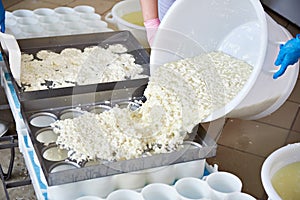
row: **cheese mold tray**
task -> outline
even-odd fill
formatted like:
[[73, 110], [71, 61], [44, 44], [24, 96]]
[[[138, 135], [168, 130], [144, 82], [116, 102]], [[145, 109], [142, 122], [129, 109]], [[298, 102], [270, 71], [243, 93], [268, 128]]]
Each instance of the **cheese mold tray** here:
[[[86, 103], [90, 97], [87, 95], [79, 95], [81, 100], [74, 105], [59, 104], [57, 101], [55, 104], [51, 103], [52, 98], [35, 101], [23, 102], [23, 105], [22, 114], [30, 136], [36, 155], [36, 163], [40, 165], [45, 175], [46, 181], [49, 186], [59, 185], [103, 177], [133, 172], [158, 167], [171, 165], [179, 163], [203, 159], [214, 156], [216, 152], [216, 146], [215, 138], [207, 134], [206, 130], [200, 125], [194, 128], [193, 132], [188, 135], [189, 137], [184, 140], [183, 148], [167, 153], [156, 154], [144, 156], [132, 159], [117, 161], [96, 161], [89, 162], [83, 161], [78, 163], [69, 158], [69, 154], [66, 150], [58, 148], [56, 144], [57, 135], [53, 133], [50, 124], [59, 119], [74, 118], [79, 116], [85, 112], [94, 112], [96, 108], [100, 108], [96, 112], [103, 112], [117, 105], [121, 107], [127, 105], [132, 111], [139, 106], [138, 101], [144, 101], [142, 86], [135, 90], [128, 97], [128, 90], [124, 89], [125, 93], [119, 92], [118, 96], [114, 96], [114, 99], [101, 99], [101, 97], [105, 98], [105, 92], [99, 92], [97, 100], [93, 103]], [[73, 96], [65, 96], [63, 102], [68, 102], [77, 98]], [[60, 170], [53, 170], [59, 165]], [[40, 105], [38, 106], [31, 106], [30, 104]], [[57, 105], [51, 107], [48, 105]]]
[[[35, 55], [42, 50], [58, 53], [68, 48], [74, 48], [79, 49], [82, 51], [88, 47], [97, 46], [102, 48], [106, 48], [110, 45], [120, 44], [127, 49], [126, 53], [133, 56], [136, 64], [140, 65], [143, 71], [140, 78], [132, 79], [127, 79], [119, 81], [113, 81], [109, 82], [101, 81], [89, 84], [89, 83], [80, 85], [76, 84], [75, 85], [58, 88], [50, 88], [41, 90], [25, 91], [23, 87], [18, 86], [15, 79], [12, 78], [13, 85], [17, 93], [17, 95], [20, 101], [47, 98], [68, 95], [75, 93], [82, 93], [99, 91], [110, 90], [121, 85], [129, 88], [141, 82], [145, 83], [148, 81], [149, 71], [149, 54], [138, 42], [129, 31], [117, 31], [113, 32], [107, 32], [88, 34], [75, 35], [52, 37], [25, 39], [16, 40], [22, 54], [32, 54], [37, 61], [38, 59]], [[8, 56], [1, 47], [1, 51], [8, 72], [10, 73], [10, 65]]]

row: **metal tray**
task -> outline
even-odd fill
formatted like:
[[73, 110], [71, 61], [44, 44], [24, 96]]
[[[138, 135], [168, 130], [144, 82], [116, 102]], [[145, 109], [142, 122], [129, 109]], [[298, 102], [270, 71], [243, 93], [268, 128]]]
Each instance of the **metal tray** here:
[[[50, 121], [56, 119], [63, 110], [72, 109], [79, 107], [83, 110], [89, 110], [94, 106], [102, 105], [111, 106], [117, 103], [138, 100], [146, 101], [143, 94], [148, 82], [148, 78], [90, 85], [56, 89], [27, 92], [22, 91], [11, 77], [15, 89], [21, 105], [21, 112], [36, 154], [37, 155], [36, 162], [40, 164], [46, 179], [48, 186], [52, 186], [97, 178], [123, 173], [141, 170], [200, 159], [216, 156], [216, 143], [215, 137], [210, 137], [201, 125], [195, 127], [193, 132], [186, 141], [187, 145], [183, 149], [169, 153], [161, 154], [123, 161], [99, 163], [91, 166], [87, 166], [83, 163], [76, 164], [70, 160], [68, 163], [72, 168], [62, 171], [52, 172], [51, 169], [65, 161], [55, 160], [49, 161], [43, 157], [43, 153], [47, 147], [54, 145], [54, 143], [45, 145], [36, 137], [38, 132], [45, 127], [37, 127], [30, 124], [31, 118], [43, 112], [44, 116], [50, 116]], [[134, 55], [136, 62], [144, 67], [144, 73], [149, 76], [149, 55], [128, 31], [117, 32], [68, 36], [64, 36], [53, 38], [42, 38], [18, 40], [22, 52], [35, 53], [42, 49], [46, 49], [54, 51], [59, 51], [65, 48], [70, 47], [82, 48], [93, 45], [122, 44], [127, 47], [132, 55]], [[5, 64], [4, 69], [9, 69], [9, 64], [4, 54]], [[215, 135], [219, 135], [219, 130], [217, 130]], [[7, 76], [12, 76], [8, 72]]]
[[[50, 186], [76, 182], [123, 173], [130, 172], [168, 165], [211, 157], [215, 155], [217, 146], [215, 140], [209, 136], [201, 125], [195, 127], [193, 131], [186, 140], [185, 148], [169, 153], [160, 154], [128, 160], [112, 162], [105, 162], [87, 166], [83, 163], [77, 164], [71, 161], [64, 162], [63, 160], [48, 160], [43, 157], [43, 153], [45, 149], [56, 144], [54, 143], [45, 144], [36, 137], [41, 130], [47, 130], [47, 124], [39, 127], [33, 126], [30, 122], [32, 118], [41, 114], [55, 120], [66, 110], [71, 110], [79, 107], [83, 110], [88, 111], [95, 106], [103, 105], [112, 107], [116, 104], [121, 104], [124, 102], [136, 102], [133, 100], [140, 100], [144, 101], [142, 86], [137, 90], [133, 90], [131, 94], [125, 89], [123, 89], [124, 92], [118, 92], [114, 99], [108, 99], [104, 100], [100, 98], [94, 102], [84, 103], [89, 101], [90, 97], [87, 95], [78, 95], [81, 101], [75, 101], [78, 103], [73, 105], [59, 104], [65, 101], [57, 102], [55, 107], [51, 107], [53, 99], [41, 99], [42, 103], [39, 102], [39, 108], [30, 104], [36, 104], [36, 101], [28, 101], [26, 106], [22, 106], [22, 114], [37, 156], [37, 159], [45, 175], [47, 183]], [[62, 163], [67, 164], [71, 167], [62, 171], [51, 171], [54, 167]], [[100, 91], [98, 97], [103, 97], [107, 91], [103, 92]], [[64, 96], [66, 100], [74, 98], [74, 96]]]
[[[17, 40], [22, 53], [26, 53], [35, 55], [39, 50], [48, 50], [56, 52], [59, 52], [66, 48], [74, 48], [83, 49], [89, 46], [99, 46], [104, 47], [111, 44], [122, 44], [128, 49], [128, 53], [133, 55], [137, 64], [140, 64], [144, 70], [143, 74], [150, 76], [149, 61], [149, 53], [143, 48], [129, 31], [116, 31], [114, 32], [108, 32], [89, 34], [65, 36], [51, 37], [27, 39], [23, 39]], [[137, 79], [133, 80], [128, 80], [116, 82], [103, 83], [70, 87], [35, 91], [24, 92], [22, 88], [18, 86], [13, 77], [12, 79], [13, 85], [17, 93], [17, 95], [20, 101], [30, 100], [69, 95], [74, 93], [79, 94], [98, 91], [112, 90], [114, 88], [118, 88], [119, 84], [123, 87], [130, 88], [137, 84], [148, 82], [148, 78]], [[8, 72], [10, 72], [8, 58], [8, 54], [7, 56], [1, 47], [1, 51]]]

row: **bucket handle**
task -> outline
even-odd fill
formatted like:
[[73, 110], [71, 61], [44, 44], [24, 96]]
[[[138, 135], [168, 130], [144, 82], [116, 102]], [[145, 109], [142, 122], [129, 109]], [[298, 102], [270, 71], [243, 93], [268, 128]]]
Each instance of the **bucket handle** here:
[[105, 20], [110, 23], [115, 24], [116, 24], [115, 19], [112, 14], [111, 12], [107, 13], [105, 16]]

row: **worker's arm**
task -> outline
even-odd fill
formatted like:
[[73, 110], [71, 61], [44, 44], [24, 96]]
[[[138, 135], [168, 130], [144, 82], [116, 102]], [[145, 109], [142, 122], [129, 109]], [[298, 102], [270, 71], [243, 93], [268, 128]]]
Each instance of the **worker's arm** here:
[[143, 14], [144, 21], [144, 25], [146, 29], [148, 41], [150, 45], [151, 46], [158, 27], [160, 23], [160, 21], [158, 17], [158, 0], [140, 0], [140, 2]]
[[141, 7], [143, 15], [144, 21], [146, 21], [158, 18], [158, 0], [140, 0]]

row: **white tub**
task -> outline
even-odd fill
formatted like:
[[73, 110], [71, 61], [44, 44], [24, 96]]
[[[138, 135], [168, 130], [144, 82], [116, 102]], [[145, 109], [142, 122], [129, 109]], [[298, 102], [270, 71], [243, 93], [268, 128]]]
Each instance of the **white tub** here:
[[196, 56], [200, 53], [218, 50], [222, 51], [245, 61], [253, 66], [254, 70], [244, 87], [232, 101], [222, 108], [215, 111], [203, 121], [211, 121], [224, 116], [251, 120], [261, 118], [270, 114], [279, 108], [287, 99], [294, 87], [298, 76], [298, 63], [293, 66], [288, 68], [285, 74], [281, 77], [275, 80], [272, 77], [277, 68], [273, 65], [279, 50], [279, 44], [284, 43], [289, 40], [291, 36], [288, 31], [279, 25], [271, 18], [265, 14], [261, 4], [258, 0], [229, 0], [225, 1], [221, 0], [187, 0], [177, 0], [168, 11], [161, 23], [152, 46], [150, 61], [151, 67], [151, 74], [159, 66], [165, 63], [188, 57]]
[[131, 23], [123, 19], [122, 18], [123, 15], [133, 12], [141, 11], [141, 7], [139, 1], [140, 0], [125, 0], [127, 1], [122, 1], [114, 5], [111, 11], [105, 16], [105, 20], [108, 22], [117, 26], [118, 30], [129, 30], [135, 37], [139, 42], [142, 45], [146, 48], [150, 47], [149, 46], [147, 38], [146, 31], [144, 26], [139, 26]]
[[290, 144], [281, 148], [278, 149], [268, 156], [266, 160], [264, 161], [261, 172], [261, 178], [263, 186], [269, 198], [268, 200], [281, 200], [281, 199], [275, 190], [272, 185], [271, 180], [273, 176], [277, 171], [283, 167], [284, 167], [289, 164], [300, 161], [300, 143], [296, 143], [294, 144]]

